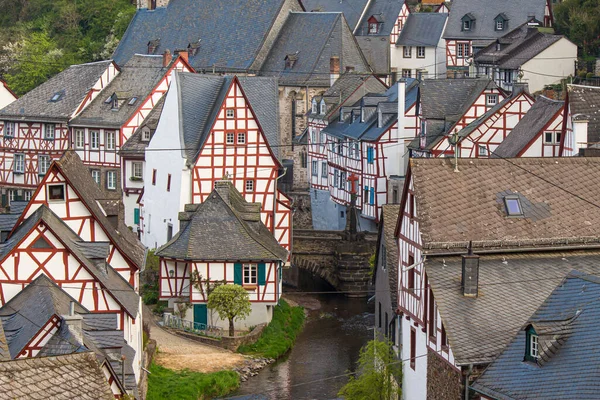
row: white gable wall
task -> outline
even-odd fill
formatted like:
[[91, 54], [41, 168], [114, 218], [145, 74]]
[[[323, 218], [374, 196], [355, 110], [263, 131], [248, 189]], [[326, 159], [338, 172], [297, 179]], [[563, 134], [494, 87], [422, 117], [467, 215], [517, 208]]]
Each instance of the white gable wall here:
[[0, 109], [5, 107], [17, 99], [14, 95], [10, 90], [8, 90], [6, 86], [0, 82]]
[[562, 38], [530, 60], [523, 64], [521, 68], [523, 72], [523, 81], [528, 83], [530, 92], [533, 93], [543, 89], [545, 85], [558, 83], [562, 77], [566, 77], [574, 73], [574, 63], [577, 58], [577, 46], [565, 38]]

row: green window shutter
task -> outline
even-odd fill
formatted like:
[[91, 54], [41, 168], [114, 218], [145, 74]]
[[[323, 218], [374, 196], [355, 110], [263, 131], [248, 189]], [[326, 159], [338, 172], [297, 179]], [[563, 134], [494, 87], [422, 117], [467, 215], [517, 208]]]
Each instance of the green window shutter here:
[[258, 285], [266, 285], [266, 270], [265, 263], [258, 263]]
[[242, 285], [243, 280], [242, 276], [243, 276], [242, 268], [242, 264], [240, 263], [235, 263], [234, 266], [234, 284]]
[[135, 224], [139, 225], [140, 219], [140, 212], [139, 208], [135, 208], [134, 211], [134, 224]]
[[2, 194], [1, 197], [1, 203], [3, 207], [7, 205], [7, 196], [6, 194]]

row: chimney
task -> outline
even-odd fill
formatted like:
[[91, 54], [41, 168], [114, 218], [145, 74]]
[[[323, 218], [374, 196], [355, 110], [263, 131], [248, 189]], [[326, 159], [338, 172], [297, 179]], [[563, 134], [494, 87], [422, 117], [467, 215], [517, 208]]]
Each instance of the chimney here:
[[180, 56], [181, 58], [187, 62], [189, 61], [188, 59], [189, 55], [188, 50], [178, 49], [179, 50], [175, 50], [175, 54]]
[[398, 95], [397, 97], [398, 101], [397, 108], [397, 125], [396, 136], [392, 137], [392, 141], [397, 140], [396, 152], [399, 165], [398, 166], [398, 170], [390, 174], [393, 175], [404, 176], [406, 172], [408, 161], [408, 155], [406, 151], [405, 140], [401, 138], [405, 137], [405, 103], [406, 81], [403, 77], [396, 83]]
[[76, 339], [78, 343], [83, 344], [83, 317], [75, 313], [75, 302], [71, 300], [69, 310], [69, 315], [62, 316], [63, 321], [66, 325], [69, 332]]
[[163, 67], [167, 67], [171, 62], [172, 60], [172, 56], [171, 52], [167, 49], [166, 49], [163, 54]]
[[338, 79], [340, 72], [340, 59], [338, 56], [334, 56], [330, 58], [330, 85], [333, 85], [336, 80]]
[[574, 154], [582, 154], [581, 149], [587, 148], [588, 138], [588, 125], [589, 119], [587, 115], [579, 114], [575, 114], [572, 118], [572, 126], [574, 142], [573, 151]]
[[469, 243], [469, 250], [467, 255], [462, 255], [462, 268], [461, 285], [464, 297], [477, 297], [478, 295], [479, 257], [478, 255], [473, 255], [471, 243]]

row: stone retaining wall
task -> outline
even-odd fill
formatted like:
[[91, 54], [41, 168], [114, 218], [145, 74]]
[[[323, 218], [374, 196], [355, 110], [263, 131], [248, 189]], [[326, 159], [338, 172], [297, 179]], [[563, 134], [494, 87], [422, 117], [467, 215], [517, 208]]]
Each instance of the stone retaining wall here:
[[224, 336], [220, 339], [221, 340], [205, 336], [198, 335], [175, 329], [164, 327], [170, 332], [188, 339], [200, 342], [205, 344], [227, 349], [235, 352], [239, 346], [254, 343], [261, 335], [267, 324], [258, 324], [249, 334], [242, 336], [236, 336], [232, 337], [228, 336]]

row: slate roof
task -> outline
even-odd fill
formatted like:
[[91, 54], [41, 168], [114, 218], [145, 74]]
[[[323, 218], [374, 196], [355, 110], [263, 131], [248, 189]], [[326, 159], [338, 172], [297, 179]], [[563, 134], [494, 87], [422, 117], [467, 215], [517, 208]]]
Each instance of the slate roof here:
[[[77, 109], [88, 93], [113, 61], [110, 60], [71, 66], [30, 91], [1, 110], [0, 117], [15, 120], [25, 120], [66, 122]], [[62, 94], [58, 101], [52, 103], [51, 98], [58, 93]]]
[[0, 362], [0, 386], [2, 390], [0, 397], [6, 399], [37, 399], [50, 398], [60, 400], [83, 399], [103, 399], [107, 400], [114, 399], [111, 389], [93, 353], [87, 352], [54, 357], [38, 357], [4, 362]]
[[600, 88], [596, 87], [575, 85], [568, 85], [569, 104], [571, 108], [573, 117], [579, 113], [588, 117], [588, 142], [595, 145], [596, 148], [600, 142]]
[[478, 97], [489, 85], [493, 85], [493, 82], [486, 78], [477, 78], [447, 79], [427, 79], [420, 83], [422, 115], [425, 119], [443, 119], [449, 116], [462, 116]]
[[14, 227], [20, 216], [26, 207], [28, 203], [27, 201], [11, 201], [10, 207], [6, 213], [0, 213], [0, 232], [10, 232]]
[[[452, 3], [448, 20], [443, 36], [446, 39], [492, 40], [502, 36], [507, 32], [527, 22], [529, 16], [534, 16], [539, 21], [543, 21], [546, 3], [546, 0], [507, 0], [503, 1], [491, 0], [453, 0]], [[495, 18], [502, 13], [508, 18], [508, 25], [507, 29], [500, 31], [495, 31]], [[462, 31], [462, 18], [469, 13], [475, 18], [475, 26], [469, 31]]]
[[383, 238], [386, 250], [386, 269], [388, 270], [389, 284], [391, 303], [394, 308], [398, 303], [398, 249], [398, 244], [394, 234], [397, 220], [400, 210], [400, 204], [389, 204], [382, 207], [382, 211], [383, 219], [381, 223], [383, 224]]
[[564, 37], [561, 35], [555, 35], [543, 33], [536, 27], [529, 27], [525, 24], [498, 39], [500, 46], [500, 50], [497, 50], [497, 43], [495, 42], [476, 53], [474, 59], [476, 64], [489, 64], [497, 66], [502, 69], [517, 69], [521, 66]]
[[[319, 105], [321, 99], [325, 99], [327, 106], [327, 111], [325, 115], [317, 114], [312, 114], [312, 109], [309, 105], [309, 117], [322, 119], [330, 121], [339, 118], [339, 107], [356, 103], [364, 94], [384, 93], [387, 89], [386, 85], [379, 79], [373, 75], [369, 75], [349, 73], [344, 73], [337, 79], [331, 87], [324, 92], [322, 96], [315, 96], [314, 98]], [[317, 107], [317, 112], [320, 112], [320, 107]]]
[[[404, 5], [404, 0], [376, 0], [369, 3], [368, 7], [357, 27], [356, 31], [356, 35], [361, 36], [389, 36], [391, 33], [399, 15], [403, 5]], [[381, 24], [377, 35], [369, 35], [368, 30], [368, 21], [371, 16], [375, 16]]]
[[[45, 223], [64, 244], [65, 246], [84, 266], [109, 292], [124, 308], [129, 315], [136, 318], [139, 307], [139, 297], [129, 283], [109, 265], [105, 262], [100, 263], [93, 259], [103, 254], [102, 244], [92, 244], [86, 243], [76, 234], [55, 214], [46, 205], [42, 205], [25, 220], [13, 233], [8, 240], [0, 245], [0, 258], [3, 258], [12, 251], [31, 230], [41, 222]], [[93, 250], [95, 254], [89, 254]], [[94, 258], [87, 257], [92, 255]]]
[[[600, 209], [593, 203], [600, 195], [600, 158], [586, 157], [567, 157], [563, 158], [469, 159], [458, 159], [458, 172], [454, 172], [454, 159], [410, 159], [410, 169], [415, 191], [417, 213], [419, 217], [424, 253], [463, 251], [472, 239], [474, 249], [485, 248], [532, 246], [537, 247], [567, 245], [572, 246], [600, 241], [596, 227], [600, 222]], [[519, 197], [524, 217], [507, 217], [503, 199], [508, 195]]]
[[448, 15], [444, 13], [410, 13], [396, 43], [397, 46], [430, 46], [437, 47], [441, 37]]
[[[137, 110], [164, 76], [177, 58], [176, 55], [167, 67], [163, 67], [163, 56], [135, 55], [121, 68], [120, 72], [84, 110], [70, 122], [70, 126], [85, 126], [111, 128], [119, 129], [126, 123]], [[117, 95], [119, 105], [118, 109], [112, 109], [112, 102], [106, 103], [107, 97]], [[130, 105], [134, 98], [136, 99], [134, 103]]]
[[307, 12], [342, 12], [351, 30], [355, 29], [362, 13], [368, 3], [368, 0], [345, 0], [341, 1], [323, 0], [300, 0]]
[[[533, 325], [539, 337], [540, 351], [551, 350], [547, 360], [539, 367], [523, 360], [525, 352], [526, 332], [522, 328], [505, 350], [484, 372], [471, 387], [477, 391], [495, 399], [530, 399], [534, 398], [557, 399], [575, 398], [596, 399], [600, 398], [600, 367], [597, 355], [598, 343], [598, 331], [600, 327], [600, 309], [597, 302], [600, 297], [600, 280], [597, 276], [589, 275], [573, 270], [535, 312], [527, 323]], [[544, 338], [549, 339], [553, 342], [552, 349], [545, 349]]]
[[117, 229], [114, 228], [102, 211], [97, 201], [108, 200], [106, 199], [117, 200], [121, 199], [117, 193], [103, 192], [91, 177], [89, 170], [74, 151], [66, 151], [60, 159], [54, 161], [52, 164], [57, 166], [59, 170], [69, 181], [75, 190], [92, 213], [102, 226], [107, 234], [115, 244], [138, 268], [143, 269], [145, 262], [146, 250], [137, 237], [124, 223], [120, 218]]
[[7, 361], [11, 360], [10, 351], [8, 346], [8, 342], [4, 332], [3, 325], [4, 324], [0, 323], [0, 362]]
[[[70, 302], [75, 300], [59, 287], [45, 275], [41, 275], [0, 308], [0, 323], [3, 327], [7, 338], [11, 358], [16, 358], [24, 348], [47, 323], [53, 315], [65, 315], [69, 313]], [[88, 311], [76, 301], [76, 306], [75, 311], [79, 313]]]
[[[149, 41], [160, 39], [154, 54], [161, 54], [167, 49], [174, 53], [178, 49], [187, 49], [190, 44], [201, 43], [196, 55], [189, 55], [190, 64], [197, 70], [212, 68], [214, 66], [230, 69], [249, 69], [255, 61], [285, 1], [281, 0], [178, 0], [169, 2], [168, 7], [159, 7], [154, 10], [138, 9], [121, 40], [113, 56], [118, 65], [123, 65], [135, 54], [147, 54]], [[300, 9], [299, 4], [295, 8]]]
[[142, 133], [145, 128], [150, 129], [151, 138], [156, 130], [163, 108], [166, 96], [163, 96], [148, 115], [143, 123], [123, 145], [119, 151], [119, 156], [126, 158], [139, 158], [143, 159], [145, 155], [145, 150], [149, 144], [149, 141], [142, 141]]
[[222, 104], [233, 81], [237, 78], [243, 90], [273, 152], [277, 158], [279, 151], [279, 121], [278, 92], [277, 79], [265, 77], [249, 77], [217, 76], [187, 73], [175, 73], [175, 80], [179, 96], [180, 130], [183, 137], [179, 139], [184, 148], [183, 153], [187, 159], [195, 161], [208, 136]]
[[[366, 115], [363, 123], [359, 117], [352, 123], [352, 117], [345, 106], [341, 109], [344, 114], [344, 121], [336, 121], [329, 124], [322, 132], [335, 137], [342, 138], [350, 138], [356, 140], [376, 141], [384, 133], [397, 121], [398, 95], [398, 85], [393, 85], [383, 94], [368, 94], [362, 97], [352, 108], [360, 115], [360, 108], [364, 106]], [[411, 78], [405, 78], [406, 83], [405, 96], [405, 112], [417, 101], [419, 89], [419, 81]], [[382, 124], [380, 128], [378, 125], [378, 113], [380, 109], [382, 113]]]
[[[341, 13], [325, 13], [291, 12], [286, 21], [260, 70], [260, 75], [278, 77], [280, 86], [303, 86], [308, 85], [330, 87], [330, 57], [339, 56], [340, 70], [345, 71], [345, 66], [353, 66], [356, 72], [369, 72], [369, 67], [345, 21]], [[297, 54], [297, 59], [292, 68], [285, 68], [285, 57], [289, 54]], [[354, 47], [355, 58], [351, 56]]]
[[155, 253], [161, 257], [189, 260], [226, 261], [236, 260], [247, 261], [284, 261], [287, 257], [287, 250], [281, 247], [260, 219], [260, 203], [248, 203], [229, 181], [217, 181], [215, 190], [209, 195], [206, 201], [198, 205], [187, 205], [184, 212], [179, 215], [180, 220], [186, 220], [190, 222], [171, 239]]
[[[480, 256], [479, 273], [479, 294], [477, 298], [463, 296], [461, 289], [461, 276], [462, 262], [460, 257], [428, 257], [425, 263], [425, 270], [442, 320], [446, 331], [450, 348], [458, 365], [475, 364], [486, 364], [493, 361], [524, 326], [534, 312], [561, 282], [567, 273], [574, 269], [593, 274], [600, 274], [600, 252], [571, 252], [517, 253]], [[533, 398], [548, 398], [542, 396]]]
[[534, 104], [492, 154], [492, 157], [499, 157], [503, 158], [512, 157], [517, 157], [531, 141], [535, 139], [540, 133], [554, 118], [564, 108], [564, 101], [558, 101], [547, 98], [540, 95]]

